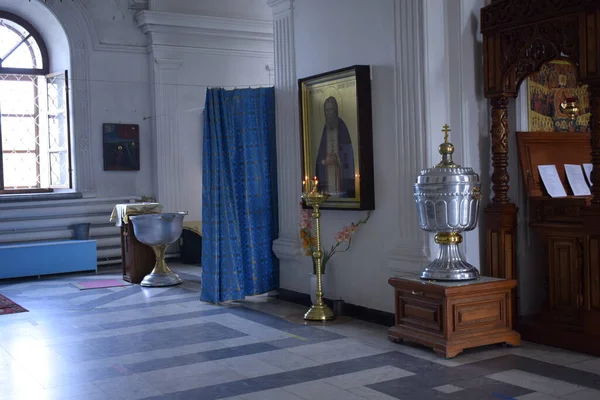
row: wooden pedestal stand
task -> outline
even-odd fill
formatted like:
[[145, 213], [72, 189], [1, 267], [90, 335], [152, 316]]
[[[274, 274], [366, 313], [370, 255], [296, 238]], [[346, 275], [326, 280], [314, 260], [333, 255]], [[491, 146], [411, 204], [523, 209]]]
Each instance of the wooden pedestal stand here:
[[468, 348], [498, 343], [505, 343], [515, 346], [520, 345], [520, 335], [512, 329], [512, 290], [516, 285], [517, 281], [485, 277], [473, 281], [453, 282], [424, 281], [417, 277], [411, 278], [389, 278], [389, 282], [395, 289], [395, 326], [389, 329], [387, 338], [398, 343], [404, 340], [415, 342], [432, 348], [437, 354], [450, 359]]

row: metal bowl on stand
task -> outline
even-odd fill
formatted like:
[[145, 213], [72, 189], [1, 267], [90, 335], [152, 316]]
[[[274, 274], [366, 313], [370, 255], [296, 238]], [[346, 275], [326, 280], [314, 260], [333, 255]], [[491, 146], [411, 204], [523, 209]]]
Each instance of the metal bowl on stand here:
[[182, 279], [177, 274], [170, 270], [165, 261], [165, 251], [168, 246], [178, 240], [182, 233], [183, 227], [183, 220], [186, 213], [182, 212], [176, 213], [146, 214], [129, 217], [133, 225], [135, 236], [141, 243], [151, 246], [156, 256], [156, 262], [154, 268], [151, 273], [145, 276], [141, 283], [141, 286], [150, 287], [159, 287], [176, 285], [182, 283]]

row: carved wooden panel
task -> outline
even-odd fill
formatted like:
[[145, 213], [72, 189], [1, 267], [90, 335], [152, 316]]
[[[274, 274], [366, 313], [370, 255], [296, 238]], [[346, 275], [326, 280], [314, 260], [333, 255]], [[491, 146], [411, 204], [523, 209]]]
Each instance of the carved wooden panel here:
[[494, 169], [491, 178], [494, 195], [492, 200], [496, 203], [508, 203], [509, 199], [508, 194], [510, 177], [507, 171], [508, 163], [508, 136], [509, 132], [508, 123], [508, 114], [507, 107], [509, 101], [507, 97], [501, 96], [492, 99], [492, 128], [491, 132], [492, 150], [492, 164]]
[[403, 292], [399, 292], [398, 307], [398, 319], [399, 323], [433, 331], [443, 334], [442, 320], [443, 316], [441, 299], [436, 300], [421, 294], [414, 295]]
[[481, 331], [486, 331], [490, 329], [504, 327], [507, 325], [506, 318], [506, 293], [496, 293], [492, 295], [481, 295], [476, 298], [471, 297], [467, 299], [456, 300], [451, 302], [454, 319], [454, 324], [452, 327], [452, 332], [457, 334], [466, 333], [473, 333]]
[[596, 311], [600, 310], [600, 236], [594, 235], [589, 237], [587, 251], [588, 262], [586, 264], [588, 269], [586, 272], [586, 280], [589, 302], [586, 306], [586, 309], [595, 309]]
[[548, 238], [549, 254], [549, 305], [550, 309], [559, 309], [574, 310], [582, 308], [583, 304], [583, 272], [582, 268], [583, 260], [582, 245], [577, 238], [569, 237], [552, 237]]
[[[598, 70], [599, 56], [597, 35], [600, 28], [600, 2], [593, 0], [566, 1], [560, 0], [506, 0], [496, 2], [482, 9], [482, 31], [484, 35], [484, 51], [485, 89], [486, 96], [493, 97], [502, 94], [516, 96], [521, 82], [531, 73], [538, 70], [542, 64], [554, 59], [565, 58], [571, 59], [579, 68], [579, 77], [585, 82], [600, 78], [600, 74]], [[556, 3], [560, 5], [548, 8], [550, 3]]]
[[481, 22], [483, 33], [490, 33], [496, 30], [514, 26], [519, 26], [531, 24], [533, 22], [564, 15], [580, 12], [592, 5], [597, 5], [597, 0], [571, 0], [567, 1], [563, 0], [498, 0], [483, 8]]
[[515, 260], [516, 226], [516, 220], [517, 208], [512, 204], [494, 204], [489, 206], [484, 210], [487, 224], [487, 258], [485, 266], [484, 274], [490, 276], [499, 278], [512, 279], [516, 278]]

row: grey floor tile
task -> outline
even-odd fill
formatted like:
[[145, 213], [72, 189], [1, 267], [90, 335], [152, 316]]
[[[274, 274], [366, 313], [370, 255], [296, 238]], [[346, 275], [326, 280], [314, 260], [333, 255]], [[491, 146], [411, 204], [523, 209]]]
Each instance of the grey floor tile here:
[[578, 353], [564, 350], [558, 350], [550, 351], [535, 356], [531, 356], [531, 358], [541, 361], [554, 364], [561, 365], [566, 365], [578, 363], [589, 360], [597, 358], [587, 354]]
[[561, 399], [568, 400], [596, 400], [600, 399], [600, 391], [592, 389], [584, 389], [584, 390], [568, 394], [561, 397]]
[[533, 392], [531, 393], [515, 397], [515, 400], [561, 400], [557, 397], [551, 396], [547, 394], [538, 392]]
[[397, 398], [388, 395], [377, 391], [367, 387], [360, 387], [356, 388], [350, 389], [348, 391], [361, 397], [367, 400], [397, 400]]
[[[181, 286], [159, 290], [135, 287], [78, 291], [68, 283], [75, 280], [96, 278], [121, 279], [118, 269], [98, 275], [61, 276], [0, 286], [15, 301], [31, 311], [2, 319], [0, 327], [0, 399], [91, 400], [133, 399], [206, 400], [215, 399], [246, 400], [258, 399], [299, 400], [357, 399], [370, 400], [467, 400], [471, 399], [584, 400], [600, 398], [600, 362], [595, 358], [528, 343], [518, 348], [488, 347], [470, 350], [452, 360], [441, 359], [429, 349], [416, 346], [395, 345], [387, 340], [387, 328], [358, 321], [321, 327], [299, 325], [282, 318], [301, 311], [299, 307], [264, 296], [220, 306], [199, 302], [200, 268], [172, 263], [172, 267], [187, 281]], [[509, 375], [511, 370], [519, 370], [521, 380]]]
[[569, 364], [568, 367], [571, 368], [589, 372], [600, 375], [600, 358], [593, 358], [588, 360], [572, 364]]
[[521, 370], [516, 370], [515, 369], [496, 373], [488, 376], [488, 378], [503, 382], [535, 391], [545, 393], [551, 395], [562, 396], [585, 389], [584, 387], [553, 379], [543, 376], [526, 372]]
[[77, 362], [86, 361], [104, 358], [105, 356], [104, 354], [87, 344], [79, 344], [75, 345], [71, 344], [61, 344], [57, 345], [50, 345], [49, 348], [60, 356], [70, 361]]
[[277, 350], [260, 353], [255, 354], [255, 357], [267, 363], [275, 366], [285, 371], [289, 371], [321, 365], [315, 361], [290, 352], [284, 349]]
[[463, 388], [450, 384], [445, 384], [447, 385], [443, 385], [432, 388], [442, 393], [452, 393], [457, 392], [463, 390]]
[[323, 382], [336, 386], [343, 389], [350, 389], [370, 385], [381, 382], [402, 378], [414, 375], [414, 373], [392, 366], [384, 366], [376, 368], [367, 369], [357, 372], [341, 375], [339, 375], [323, 379]]
[[319, 381], [311, 381], [283, 387], [282, 388], [283, 390], [294, 394], [302, 399], [313, 400], [315, 399], [330, 400], [342, 399], [347, 400], [364, 400], [364, 398], [338, 387]]
[[276, 388], [263, 391], [260, 391], [239, 396], [240, 399], [245, 400], [302, 400], [303, 398], [281, 388]]

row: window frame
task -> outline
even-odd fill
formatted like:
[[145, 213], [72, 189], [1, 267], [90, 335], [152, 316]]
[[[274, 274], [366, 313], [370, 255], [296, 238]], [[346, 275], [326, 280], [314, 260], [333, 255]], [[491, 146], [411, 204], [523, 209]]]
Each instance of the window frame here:
[[0, 67], [0, 74], [10, 74], [33, 75], [48, 75], [50, 69], [48, 51], [45, 43], [41, 35], [29, 22], [14, 14], [0, 10], [0, 18], [12, 21], [26, 29], [36, 42], [39, 47], [42, 59], [42, 68], [14, 68]]
[[[33, 38], [39, 48], [41, 57], [41, 68], [26, 68], [4, 67], [0, 66], [0, 74], [5, 75], [29, 75], [46, 76], [50, 74], [49, 56], [46, 44], [38, 30], [30, 23], [26, 20], [12, 13], [6, 11], [0, 10], [0, 18], [11, 21], [21, 26], [28, 31], [29, 35]], [[4, 189], [3, 159], [2, 139], [2, 125], [0, 122], [0, 195], [15, 194], [38, 193], [50, 193], [54, 191], [52, 188], [21, 189]], [[36, 109], [33, 116], [35, 118], [39, 118], [39, 104], [35, 104]], [[70, 142], [69, 145], [68, 155], [70, 160], [71, 156]], [[36, 123], [36, 134], [39, 135], [39, 127]], [[70, 176], [70, 185], [72, 188], [72, 179]]]

